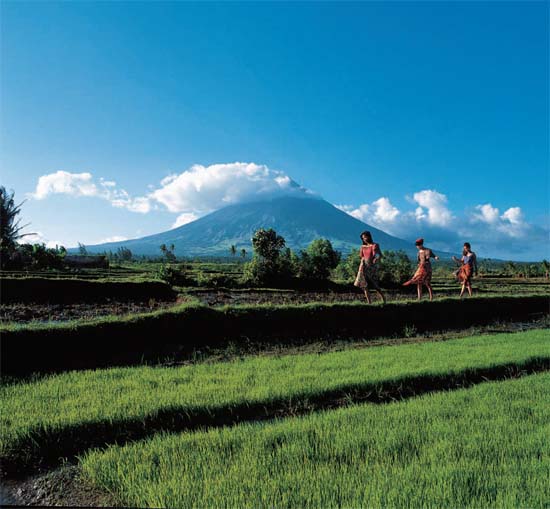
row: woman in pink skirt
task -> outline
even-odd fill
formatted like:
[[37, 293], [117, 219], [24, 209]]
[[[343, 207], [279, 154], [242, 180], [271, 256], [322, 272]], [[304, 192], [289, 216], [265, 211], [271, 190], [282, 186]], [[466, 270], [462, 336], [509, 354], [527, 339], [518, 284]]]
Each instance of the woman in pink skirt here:
[[360, 235], [363, 243], [360, 249], [360, 254], [361, 260], [356, 279], [353, 285], [363, 289], [367, 302], [370, 304], [371, 300], [369, 293], [369, 285], [373, 288], [385, 303], [386, 299], [377, 281], [376, 274], [377, 265], [382, 257], [379, 245], [374, 243], [370, 231], [365, 231]]

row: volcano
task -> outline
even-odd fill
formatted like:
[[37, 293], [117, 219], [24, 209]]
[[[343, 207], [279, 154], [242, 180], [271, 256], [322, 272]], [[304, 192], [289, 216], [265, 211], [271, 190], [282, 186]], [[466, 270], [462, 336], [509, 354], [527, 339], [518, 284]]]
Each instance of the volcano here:
[[402, 250], [410, 255], [417, 256], [414, 244], [392, 236], [357, 219], [340, 210], [325, 200], [315, 197], [285, 196], [259, 201], [230, 205], [177, 228], [164, 232], [136, 239], [90, 246], [86, 246], [89, 253], [113, 251], [120, 247], [127, 247], [135, 255], [160, 256], [160, 244], [174, 245], [176, 256], [201, 257], [228, 257], [232, 244], [239, 250], [243, 247], [248, 253], [252, 252], [251, 239], [255, 231], [261, 228], [272, 228], [286, 239], [286, 246], [294, 250], [305, 249], [315, 238], [328, 238], [336, 249], [346, 253], [360, 246], [360, 233], [365, 230], [370, 230], [375, 242], [379, 243], [382, 250]]

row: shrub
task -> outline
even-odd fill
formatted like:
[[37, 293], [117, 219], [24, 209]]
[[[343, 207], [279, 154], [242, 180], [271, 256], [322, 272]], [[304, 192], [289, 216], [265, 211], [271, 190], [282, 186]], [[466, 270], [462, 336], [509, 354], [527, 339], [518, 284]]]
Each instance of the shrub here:
[[343, 259], [341, 259], [339, 263], [335, 269], [333, 273], [334, 277], [351, 283], [355, 279], [360, 262], [360, 257], [359, 250], [353, 250]]
[[6, 264], [6, 268], [11, 269], [29, 269], [33, 270], [44, 269], [62, 269], [64, 266], [64, 259], [66, 255], [66, 249], [62, 246], [54, 248], [47, 248], [45, 244], [23, 244], [17, 246]]
[[288, 248], [281, 252], [285, 245], [285, 239], [277, 234], [273, 229], [266, 230], [260, 229], [254, 235], [252, 242], [254, 250], [253, 260], [245, 265], [243, 278], [245, 284], [251, 284], [257, 286], [287, 286], [291, 283], [295, 273], [295, 260], [292, 253]]
[[226, 287], [230, 288], [233, 287], [238, 286], [236, 279], [225, 274], [220, 273], [218, 274], [207, 274], [201, 271], [197, 276], [197, 282], [198, 286], [203, 287]]
[[171, 265], [166, 265], [162, 264], [157, 272], [157, 277], [164, 281], [172, 286], [187, 286], [190, 282], [189, 278], [187, 277], [184, 264], [180, 264], [179, 266], [175, 267]]
[[326, 239], [316, 239], [310, 244], [306, 250], [301, 252], [301, 255], [298, 261], [298, 277], [311, 280], [327, 280], [332, 270], [336, 268], [340, 261], [341, 255], [339, 252], [334, 250], [330, 241]]
[[402, 251], [388, 251], [383, 254], [378, 270], [378, 275], [380, 283], [383, 287], [396, 287], [400, 286], [411, 277], [414, 271], [414, 268], [408, 256]]

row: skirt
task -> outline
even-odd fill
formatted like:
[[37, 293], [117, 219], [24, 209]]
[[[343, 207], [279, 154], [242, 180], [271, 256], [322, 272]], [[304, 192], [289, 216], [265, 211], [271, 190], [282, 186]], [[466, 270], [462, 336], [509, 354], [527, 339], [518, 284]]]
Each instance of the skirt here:
[[361, 261], [354, 284], [354, 285], [365, 290], [371, 287], [380, 291], [380, 287], [377, 281], [376, 272], [376, 267], [373, 265], [368, 265]]
[[430, 263], [424, 263], [419, 265], [415, 273], [411, 279], [402, 285], [405, 286], [412, 284], [430, 284], [432, 275], [432, 268]]
[[471, 282], [472, 274], [472, 268], [470, 264], [463, 264], [458, 271], [457, 276], [458, 281], [462, 283], [467, 283]]

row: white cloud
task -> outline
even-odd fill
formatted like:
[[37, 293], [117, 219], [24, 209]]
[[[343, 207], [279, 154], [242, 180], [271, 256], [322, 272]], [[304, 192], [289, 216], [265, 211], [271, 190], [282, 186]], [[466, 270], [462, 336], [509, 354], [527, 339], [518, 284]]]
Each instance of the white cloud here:
[[499, 209], [494, 207], [489, 203], [482, 205], [478, 205], [474, 208], [480, 212], [473, 215], [473, 220], [483, 222], [489, 224], [494, 224], [498, 221], [499, 217]]
[[357, 207], [349, 205], [336, 205], [336, 207], [354, 217], [364, 222], [380, 228], [390, 233], [392, 232], [392, 227], [395, 223], [401, 213], [396, 207], [391, 204], [390, 199], [386, 197], [382, 197], [369, 204], [362, 204]]
[[51, 194], [66, 194], [74, 196], [98, 196], [100, 193], [95, 183], [93, 182], [91, 173], [71, 173], [64, 171], [57, 171], [57, 172], [39, 177], [35, 192], [30, 196], [35, 199], [40, 200], [44, 199]]
[[55, 248], [61, 246], [65, 244], [60, 241], [54, 240], [48, 240], [41, 232], [37, 232], [27, 235], [26, 235], [19, 240], [19, 244], [45, 244], [47, 248]]
[[370, 206], [366, 203], [356, 207], [349, 205], [334, 205], [339, 209], [347, 213], [353, 217], [366, 223], [371, 218], [370, 211]]
[[[517, 258], [518, 254], [539, 249], [538, 245], [548, 246], [549, 231], [547, 227], [539, 227], [528, 223], [520, 207], [510, 207], [503, 213], [489, 203], [477, 205], [462, 213], [453, 213], [449, 207], [447, 198], [444, 194], [431, 190], [422, 190], [406, 198], [409, 203], [417, 205], [409, 210], [400, 210], [393, 206], [388, 197], [383, 197], [370, 203], [358, 206], [348, 205], [337, 205], [336, 207], [358, 219], [393, 235], [413, 241], [417, 237], [424, 237], [430, 246], [441, 251], [454, 252], [461, 249], [462, 243], [466, 241], [471, 242], [473, 247], [479, 250], [480, 256], [503, 258]], [[529, 238], [529, 245], [524, 241]]]
[[199, 218], [197, 215], [191, 212], [192, 213], [183, 213], [179, 215], [176, 219], [176, 220], [171, 227], [171, 229], [173, 229], [189, 223]]
[[375, 210], [374, 214], [374, 218], [381, 223], [392, 223], [396, 220], [400, 213], [400, 212], [396, 207], [391, 204], [390, 200], [386, 197], [382, 197], [372, 203]]
[[38, 181], [35, 192], [29, 196], [41, 200], [53, 194], [64, 194], [77, 197], [96, 197], [110, 202], [112, 206], [144, 214], [162, 205], [171, 212], [188, 215], [180, 215], [175, 224], [190, 218], [196, 218], [204, 214], [231, 204], [280, 195], [303, 194], [314, 194], [295, 183], [290, 177], [279, 171], [272, 170], [265, 165], [250, 163], [235, 162], [226, 164], [216, 164], [208, 166], [196, 165], [179, 174], [171, 174], [162, 179], [158, 188], [152, 188], [145, 196], [131, 197], [127, 191], [117, 188], [117, 182], [101, 178], [96, 183], [91, 173], [73, 173], [61, 171], [41, 176]]
[[110, 202], [114, 207], [121, 208], [125, 208], [133, 212], [146, 213], [151, 210], [151, 203], [149, 197], [143, 197], [133, 198], [123, 189], [117, 189], [117, 184], [113, 181], [108, 181], [100, 178], [98, 183], [94, 182], [94, 178], [92, 174], [88, 172], [82, 173], [72, 173], [64, 171], [59, 171], [39, 177], [35, 192], [30, 194], [29, 197], [38, 200], [42, 200], [53, 194], [62, 194], [77, 197], [96, 197]]
[[102, 178], [100, 178], [100, 185], [102, 185], [104, 187], [109, 188], [116, 187], [116, 182], [114, 181], [107, 181]]
[[305, 193], [305, 189], [300, 187], [289, 177], [281, 172], [272, 170], [265, 165], [250, 163], [235, 162], [224, 164], [215, 164], [208, 166], [196, 165], [177, 175], [170, 175], [161, 181], [161, 187], [150, 193], [149, 198], [158, 202], [166, 207], [170, 212], [203, 214], [231, 204], [239, 203], [257, 198], [279, 195]]
[[120, 242], [128, 240], [128, 238], [124, 236], [120, 236], [114, 235], [116, 236], [113, 236], [102, 239], [94, 244], [99, 244], [115, 242]]
[[472, 214], [471, 223], [481, 222], [487, 225], [491, 225], [496, 230], [512, 238], [520, 238], [524, 236], [529, 229], [529, 225], [525, 222], [523, 213], [520, 207], [511, 207], [501, 214], [498, 208], [494, 207], [490, 204], [474, 206], [477, 213]]
[[501, 219], [505, 220], [512, 224], [517, 225], [523, 224], [523, 214], [520, 207], [512, 207], [507, 210], [502, 214]]
[[446, 206], [448, 200], [446, 196], [434, 190], [423, 190], [413, 194], [414, 201], [420, 206], [416, 209], [415, 214], [417, 221], [425, 221], [429, 224], [435, 226], [444, 227], [449, 225], [453, 218], [451, 211]]
[[147, 197], [143, 197], [131, 198], [125, 191], [121, 191], [119, 195], [115, 198], [114, 196], [110, 201], [113, 206], [119, 208], [125, 208], [133, 212], [142, 213], [144, 214], [150, 212], [152, 205], [150, 199]]
[[498, 226], [498, 230], [504, 233], [510, 237], [519, 239], [525, 237], [530, 229], [530, 227], [524, 220], [523, 213], [520, 207], [511, 207], [504, 212], [500, 217], [501, 222]]

